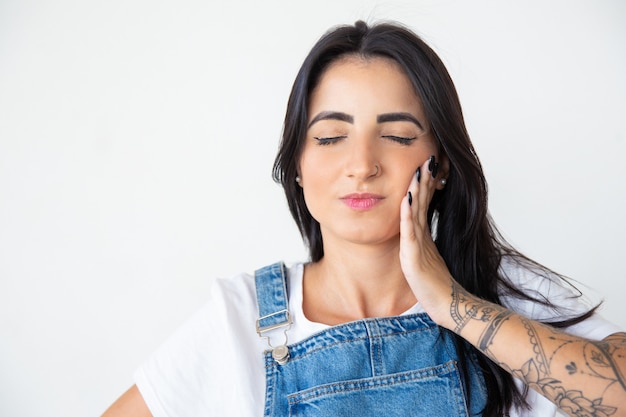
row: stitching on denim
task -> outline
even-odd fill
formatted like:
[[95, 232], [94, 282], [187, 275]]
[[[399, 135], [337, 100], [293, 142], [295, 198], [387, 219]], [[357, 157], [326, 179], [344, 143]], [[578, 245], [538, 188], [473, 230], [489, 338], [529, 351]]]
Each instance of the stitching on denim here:
[[[443, 364], [421, 369], [408, 371], [395, 374], [366, 378], [348, 381], [342, 381], [333, 383], [325, 384], [307, 389], [295, 394], [288, 395], [291, 403], [295, 404], [304, 401], [323, 396], [340, 393], [364, 390], [381, 387], [386, 387], [409, 382], [419, 381], [434, 377], [440, 377], [448, 375], [453, 375], [459, 371], [452, 360]], [[343, 388], [343, 386], [355, 385], [351, 388]]]
[[[360, 391], [376, 388], [388, 387], [395, 385], [419, 381], [436, 377], [445, 377], [458, 385], [461, 381], [458, 377], [458, 369], [456, 366], [456, 361], [449, 361], [443, 364], [431, 367], [394, 374], [361, 379], [349, 381], [344, 381], [326, 384], [304, 390], [300, 392], [288, 395], [289, 405], [296, 405], [317, 398], [340, 393], [344, 393]], [[455, 393], [459, 395], [460, 391]], [[347, 388], [352, 385], [354, 387]]]
[[[314, 338], [330, 331], [336, 330], [340, 330], [347, 327], [351, 327], [359, 323], [376, 320], [388, 322], [394, 321], [398, 321], [402, 322], [407, 321], [413, 321], [414, 325], [418, 319], [423, 323], [423, 327], [413, 330], [427, 330], [440, 327], [429, 319], [426, 313], [416, 313], [411, 315], [401, 316], [371, 318], [367, 318], [337, 325], [328, 328], [312, 334], [302, 341]], [[389, 335], [394, 334], [400, 334], [405, 333], [404, 331], [396, 333], [389, 333]]]
[[[289, 345], [290, 349], [305, 349], [305, 353], [294, 352], [294, 356], [291, 357], [290, 362], [296, 361], [323, 350], [349, 343], [366, 340], [370, 338], [374, 339], [377, 338], [383, 338], [400, 335], [407, 335], [419, 332], [428, 331], [433, 331], [433, 328], [426, 328], [422, 329], [415, 329], [413, 330], [374, 336], [369, 337], [367, 336], [329, 343], [312, 349], [303, 346], [312, 339], [310, 337], [293, 345]], [[328, 330], [333, 330], [333, 328]], [[316, 342], [317, 344], [321, 342]]]
[[[378, 321], [375, 320], [370, 322], [376, 329], [376, 334], [371, 339], [370, 346], [374, 345], [374, 348], [372, 350], [372, 357], [371, 361], [372, 365], [373, 376], [377, 376], [385, 374], [383, 367], [382, 342], [380, 336], [384, 336], [380, 334], [380, 328], [378, 325]], [[368, 324], [368, 330], [370, 327]]]
[[265, 402], [264, 417], [272, 417], [275, 406], [274, 406], [276, 398], [275, 392], [276, 384], [276, 375], [275, 366], [273, 366], [271, 362], [275, 362], [270, 358], [269, 354], [265, 354], [266, 381], [265, 396]]
[[369, 357], [370, 367], [372, 376], [376, 376], [376, 371], [375, 356], [372, 352], [373, 336], [371, 332], [369, 322], [364, 321], [363, 323], [366, 334], [366, 338], [369, 342], [367, 345], [367, 353]]

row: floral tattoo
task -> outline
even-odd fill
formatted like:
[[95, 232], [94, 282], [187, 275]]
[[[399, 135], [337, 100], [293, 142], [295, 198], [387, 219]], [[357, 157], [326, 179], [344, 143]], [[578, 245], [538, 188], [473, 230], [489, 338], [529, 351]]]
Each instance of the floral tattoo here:
[[[544, 330], [538, 331], [542, 325], [518, 315], [501, 306], [490, 303], [473, 296], [457, 283], [452, 282], [452, 302], [450, 306], [450, 314], [455, 325], [454, 331], [458, 334], [472, 321], [481, 322], [484, 326], [476, 345], [478, 349], [516, 377], [520, 379], [556, 404], [571, 416], [590, 417], [609, 417], [617, 412], [617, 408], [604, 403], [603, 395], [611, 386], [619, 386], [626, 391], [626, 370], [618, 365], [618, 359], [623, 361], [626, 354], [626, 334], [620, 333], [610, 336], [603, 341], [593, 341], [571, 337], [553, 328], [549, 328], [552, 333], [546, 338]], [[533, 353], [517, 370], [498, 360], [490, 349], [502, 326], [514, 316], [520, 321], [526, 331], [526, 342]], [[580, 376], [603, 380], [604, 384], [599, 396], [586, 395], [581, 389], [568, 389], [568, 383], [554, 376], [561, 375], [563, 379]], [[566, 349], [582, 349], [583, 364], [570, 360], [558, 372], [554, 369], [553, 360]], [[543, 334], [543, 339], [538, 335]]]

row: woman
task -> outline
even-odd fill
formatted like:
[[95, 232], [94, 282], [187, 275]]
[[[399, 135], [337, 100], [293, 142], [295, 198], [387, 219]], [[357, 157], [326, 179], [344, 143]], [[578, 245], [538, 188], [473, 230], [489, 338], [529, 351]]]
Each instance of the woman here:
[[610, 416], [626, 415], [626, 335], [583, 305], [564, 279], [521, 255], [504, 241], [488, 217], [486, 182], [465, 128], [458, 97], [445, 67], [433, 51], [409, 30], [387, 23], [371, 27], [361, 22], [329, 31], [312, 49], [296, 77], [288, 105], [281, 147], [274, 166], [274, 178], [283, 185], [291, 211], [310, 250], [311, 262], [287, 267], [279, 263], [258, 270], [254, 277], [244, 275], [216, 282], [209, 303], [136, 373], [136, 384], [107, 411], [104, 416], [286, 415], [433, 416], [480, 415], [554, 415], [557, 406], [571, 415]]

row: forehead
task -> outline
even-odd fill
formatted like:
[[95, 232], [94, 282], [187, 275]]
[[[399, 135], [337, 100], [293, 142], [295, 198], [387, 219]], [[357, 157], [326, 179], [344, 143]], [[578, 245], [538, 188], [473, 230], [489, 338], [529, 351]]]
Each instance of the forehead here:
[[338, 57], [330, 63], [327, 66], [322, 73], [323, 76], [330, 71], [339, 67], [348, 67], [365, 69], [369, 67], [378, 67], [385, 68], [390, 71], [397, 71], [401, 73], [404, 73], [400, 65], [394, 60], [390, 58], [382, 56], [366, 56], [355, 54], [347, 54]]
[[349, 108], [358, 105], [368, 104], [373, 107], [385, 108], [385, 111], [411, 110], [423, 114], [423, 106], [409, 78], [399, 64], [392, 59], [381, 57], [361, 57], [354, 54], [339, 58], [325, 69], [310, 96], [309, 107], [311, 111], [322, 110], [329, 110], [328, 106], [334, 107], [343, 106]]

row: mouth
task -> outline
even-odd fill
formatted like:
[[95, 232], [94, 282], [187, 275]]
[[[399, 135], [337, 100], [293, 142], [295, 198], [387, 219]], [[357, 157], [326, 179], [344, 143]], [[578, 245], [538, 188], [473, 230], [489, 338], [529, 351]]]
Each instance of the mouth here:
[[354, 210], [363, 211], [369, 210], [382, 201], [384, 197], [380, 195], [369, 193], [352, 193], [340, 197], [340, 200], [350, 208]]

